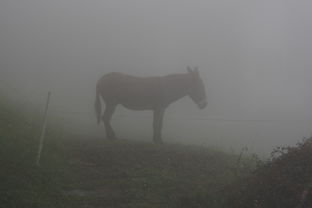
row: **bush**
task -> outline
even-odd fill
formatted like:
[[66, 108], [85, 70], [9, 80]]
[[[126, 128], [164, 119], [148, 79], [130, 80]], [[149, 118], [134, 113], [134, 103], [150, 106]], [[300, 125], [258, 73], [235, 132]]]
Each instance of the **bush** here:
[[228, 188], [228, 201], [229, 207], [249, 208], [254, 207], [277, 208], [312, 207], [312, 138], [303, 140], [294, 147], [278, 147], [273, 150], [270, 160], [265, 162], [261, 161], [258, 161], [258, 166], [253, 173], [249, 177], [240, 179], [240, 182]]

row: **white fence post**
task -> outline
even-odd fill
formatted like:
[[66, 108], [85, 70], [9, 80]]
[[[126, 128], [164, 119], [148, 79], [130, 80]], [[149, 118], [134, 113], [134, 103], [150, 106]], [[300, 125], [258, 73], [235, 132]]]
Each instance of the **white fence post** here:
[[36, 165], [39, 166], [40, 164], [41, 153], [43, 148], [43, 146], [45, 135], [47, 123], [47, 120], [48, 108], [50, 100], [51, 93], [49, 90], [48, 95], [45, 108], [44, 119], [42, 128], [41, 133], [40, 140], [38, 148], [37, 158], [36, 161]]

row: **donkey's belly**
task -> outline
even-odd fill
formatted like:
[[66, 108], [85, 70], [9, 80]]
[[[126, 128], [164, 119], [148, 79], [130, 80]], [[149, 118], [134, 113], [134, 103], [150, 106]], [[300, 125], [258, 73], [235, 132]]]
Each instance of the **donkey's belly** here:
[[[120, 104], [129, 109], [136, 110], [147, 110], [154, 109], [156, 105], [157, 107], [162, 101], [162, 100], [158, 92], [154, 92], [156, 91], [147, 87], [144, 88], [142, 85], [142, 87], [138, 87], [134, 89], [128, 90], [130, 89], [125, 89], [121, 92], [116, 93], [116, 98]], [[134, 88], [133, 85], [132, 88]]]
[[135, 102], [137, 103], [131, 102], [121, 102], [120, 104], [126, 108], [132, 110], [149, 110], [154, 109], [155, 105], [154, 105], [150, 103], [139, 103]]

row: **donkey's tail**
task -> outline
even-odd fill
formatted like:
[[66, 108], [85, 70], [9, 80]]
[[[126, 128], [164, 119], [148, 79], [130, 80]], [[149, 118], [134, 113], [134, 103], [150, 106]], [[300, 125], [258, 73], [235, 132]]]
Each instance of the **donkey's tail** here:
[[97, 85], [96, 90], [96, 97], [94, 105], [95, 109], [96, 116], [97, 120], [98, 125], [99, 124], [101, 120], [101, 113], [102, 109], [100, 108], [102, 108], [100, 98], [100, 94], [99, 85]]

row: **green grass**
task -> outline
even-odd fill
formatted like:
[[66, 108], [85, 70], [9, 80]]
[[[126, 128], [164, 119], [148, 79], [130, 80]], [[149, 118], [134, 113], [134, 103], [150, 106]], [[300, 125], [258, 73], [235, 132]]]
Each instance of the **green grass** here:
[[[123, 207], [153, 207], [157, 208], [166, 207], [184, 207], [184, 203], [190, 203], [192, 199], [199, 197], [208, 196], [213, 198], [215, 205], [210, 207], [220, 207], [223, 197], [223, 189], [237, 179], [237, 155], [228, 154], [202, 147], [179, 145], [156, 145], [149, 143], [129, 141], [124, 140], [111, 142], [100, 138], [76, 138], [68, 141], [67, 148], [68, 155], [66, 173], [64, 187], [68, 194], [74, 197], [76, 202], [72, 207], [83, 207], [83, 202], [96, 207], [103, 205], [116, 208]], [[242, 163], [246, 164], [250, 162], [243, 159]]]
[[239, 156], [225, 153], [204, 147], [168, 144], [164, 145], [155, 145], [149, 142], [140, 142], [121, 140], [112, 142], [104, 139], [91, 137], [85, 138], [80, 138], [69, 133], [64, 133], [59, 128], [50, 126], [48, 129], [40, 167], [35, 167], [35, 162], [42, 119], [39, 112], [22, 109], [0, 96], [0, 184], [0, 208], [31, 207], [60, 208], [58, 207], [77, 208], [81, 207], [132, 208], [196, 207], [221, 207], [225, 195], [223, 194], [224, 188], [237, 179], [237, 175], [248, 174], [251, 162], [243, 158], [238, 167], [237, 161]]
[[[0, 208], [83, 208], [87, 207], [92, 208], [206, 208], [251, 207], [311, 207], [312, 201], [311, 177], [312, 171], [312, 138], [306, 140], [293, 147], [276, 148], [272, 158], [267, 161], [255, 160], [255, 158], [226, 153], [205, 147], [171, 144], [155, 145], [150, 142], [129, 141], [125, 140], [109, 141], [102, 138], [77, 136], [69, 132], [63, 133], [60, 122], [50, 122], [41, 159], [40, 168], [35, 165], [37, 151], [42, 120], [41, 111], [27, 106], [18, 106], [7, 98], [0, 96]], [[307, 198], [303, 195], [307, 191]]]
[[57, 130], [49, 130], [46, 141], [48, 144], [42, 156], [42, 167], [36, 167], [35, 162], [40, 131], [40, 125], [41, 119], [39, 114], [30, 113], [26, 108], [22, 108], [16, 105], [7, 98], [1, 97], [0, 100], [0, 178], [0, 207], [4, 207], [8, 208], [12, 207], [63, 207], [65, 200], [63, 197], [59, 184], [60, 180], [60, 175], [58, 171], [63, 161], [63, 157], [59, 149], [57, 142], [59, 136]]

